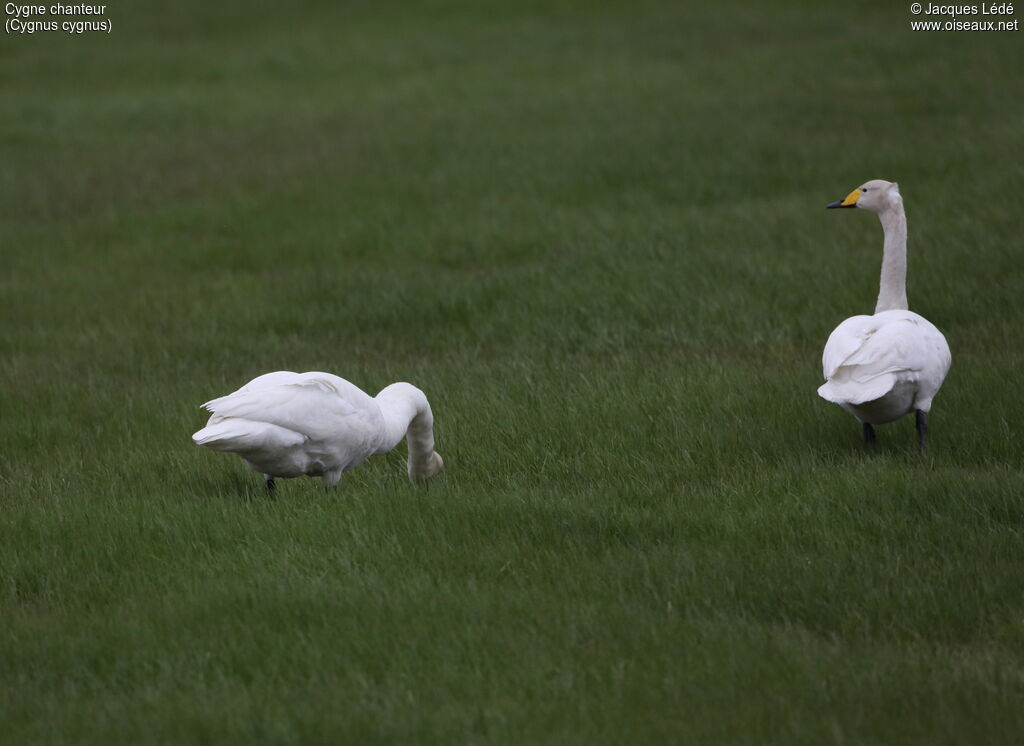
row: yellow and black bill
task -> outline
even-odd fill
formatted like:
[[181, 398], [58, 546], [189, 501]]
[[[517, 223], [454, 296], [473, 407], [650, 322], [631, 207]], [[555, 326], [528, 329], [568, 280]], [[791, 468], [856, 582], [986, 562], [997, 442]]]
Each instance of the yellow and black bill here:
[[827, 208], [852, 208], [856, 207], [857, 203], [863, 192], [858, 188], [850, 192], [843, 200], [831, 203], [825, 206]]

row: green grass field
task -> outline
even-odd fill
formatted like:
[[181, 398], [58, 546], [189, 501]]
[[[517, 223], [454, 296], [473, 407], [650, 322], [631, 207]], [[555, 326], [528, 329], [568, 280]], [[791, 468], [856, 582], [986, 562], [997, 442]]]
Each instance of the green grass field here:
[[[592, 2], [256, 3], [113, 3], [111, 35], [4, 35], [0, 43], [0, 744], [1020, 744], [1024, 730], [1024, 474], [1022, 470], [1024, 50], [1021, 33], [911, 33], [908, 4]], [[239, 459], [195, 448], [189, 436], [206, 421], [198, 404], [273, 369], [333, 371], [371, 392], [405, 379], [428, 392], [447, 471], [424, 490], [405, 481], [403, 446], [348, 473], [334, 493], [310, 479], [284, 481], [273, 500]], [[948, 335], [954, 366], [932, 412], [930, 453], [917, 454], [911, 419], [880, 428], [877, 452], [866, 452], [855, 420], [817, 397], [822, 345], [838, 321], [875, 305], [882, 235], [874, 215], [822, 209], [870, 177], [899, 180], [910, 223], [910, 304]]]

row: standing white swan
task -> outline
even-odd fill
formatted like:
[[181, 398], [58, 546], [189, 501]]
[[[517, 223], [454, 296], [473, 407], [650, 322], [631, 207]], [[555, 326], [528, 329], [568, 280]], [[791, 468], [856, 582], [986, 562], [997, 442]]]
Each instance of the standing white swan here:
[[829, 204], [827, 208], [858, 208], [870, 210], [878, 215], [884, 232], [883, 256], [879, 294], [874, 316], [860, 315], [846, 319], [831, 333], [823, 353], [823, 371], [826, 382], [818, 390], [820, 397], [838, 404], [862, 422], [865, 440], [870, 444], [876, 440], [873, 425], [888, 423], [914, 410], [920, 450], [925, 450], [927, 442], [927, 415], [951, 365], [951, 354], [945, 337], [932, 323], [909, 310], [906, 292], [907, 228], [902, 198], [897, 183], [873, 179], [854, 190], [841, 201]]
[[201, 405], [212, 414], [206, 426], [191, 437], [196, 444], [215, 450], [239, 454], [252, 469], [263, 473], [268, 491], [274, 491], [274, 477], [289, 478], [305, 475], [323, 478], [327, 486], [336, 486], [344, 472], [375, 454], [391, 451], [408, 435], [408, 476], [413, 482], [429, 480], [443, 469], [442, 457], [434, 450], [432, 410], [423, 392], [408, 383], [393, 383], [373, 398], [351, 383], [331, 373], [278, 371], [257, 377], [233, 393]]

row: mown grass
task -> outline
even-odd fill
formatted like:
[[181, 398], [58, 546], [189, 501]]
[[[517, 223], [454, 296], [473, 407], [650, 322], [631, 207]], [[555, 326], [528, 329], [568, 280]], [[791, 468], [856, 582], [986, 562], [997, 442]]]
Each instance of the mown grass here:
[[[1017, 743], [1024, 726], [1024, 585], [1020, 374], [1023, 282], [1019, 256], [1024, 55], [1017, 34], [911, 34], [907, 9], [876, 2], [843, 9], [796, 2], [685, 7], [669, 3], [451, 3], [418, 5], [197, 3], [111, 5], [116, 31], [108, 37], [5, 37], [0, 47], [0, 239], [3, 251], [0, 392], [0, 741], [11, 743]], [[288, 481], [270, 501], [240, 461], [195, 449], [187, 436], [204, 422], [198, 404], [270, 369], [331, 370], [372, 391], [404, 378], [428, 391], [448, 471], [426, 490], [406, 484], [400, 451], [364, 464], [328, 494], [313, 480]], [[873, 217], [821, 209], [860, 181], [899, 179], [909, 211], [911, 304], [948, 334], [955, 365], [933, 409], [930, 453], [916, 454], [911, 421], [882, 428], [877, 453], [864, 452], [855, 421], [816, 397], [821, 345], [838, 320], [873, 307], [882, 236]]]

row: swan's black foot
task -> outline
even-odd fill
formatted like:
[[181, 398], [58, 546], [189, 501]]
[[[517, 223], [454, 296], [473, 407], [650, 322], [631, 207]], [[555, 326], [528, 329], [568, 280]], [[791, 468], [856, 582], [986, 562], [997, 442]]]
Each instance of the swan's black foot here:
[[876, 435], [873, 426], [869, 423], [865, 422], [863, 425], [863, 432], [865, 443], [872, 447], [876, 442]]
[[927, 413], [920, 410], [916, 410], [916, 426], [918, 434], [918, 440], [919, 448], [922, 453], [926, 452], [927, 448], [927, 434], [928, 428], [927, 417]]
[[264, 475], [266, 491], [269, 496], [273, 496], [275, 492], [276, 487], [276, 483], [273, 477], [268, 475]]

